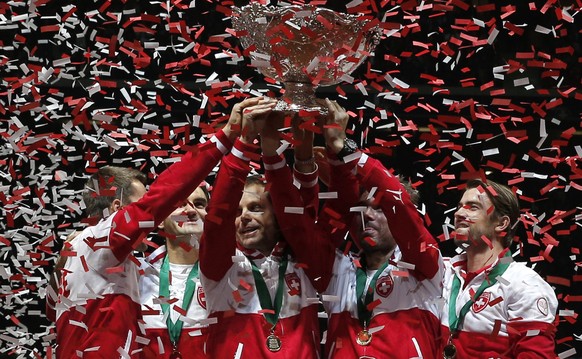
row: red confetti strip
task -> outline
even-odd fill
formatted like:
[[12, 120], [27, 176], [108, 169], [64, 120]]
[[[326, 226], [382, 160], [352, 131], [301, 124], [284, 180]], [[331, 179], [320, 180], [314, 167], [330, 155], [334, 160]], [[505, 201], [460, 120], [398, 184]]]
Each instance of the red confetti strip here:
[[503, 301], [503, 297], [499, 296], [501, 297], [494, 298], [496, 299], [490, 301], [488, 305], [491, 307], [498, 304]]
[[373, 301], [366, 306], [367, 310], [371, 312], [375, 308], [383, 302], [379, 299], [377, 299]]
[[494, 322], [494, 326], [491, 333], [491, 336], [496, 337], [494, 336], [498, 336], [501, 328], [501, 320], [495, 320]]
[[248, 283], [241, 278], [239, 282], [240, 286], [241, 286], [247, 291], [252, 291], [253, 287]]
[[187, 311], [180, 307], [176, 305], [175, 305], [172, 307], [174, 311], [178, 312], [180, 315], [185, 316], [187, 315]]
[[118, 266], [116, 267], [109, 267], [105, 269], [106, 273], [111, 274], [116, 273], [120, 273], [124, 272], [124, 266]]
[[570, 286], [570, 280], [565, 278], [554, 276], [546, 276], [545, 278], [548, 283], [556, 284], [568, 287]]
[[404, 270], [402, 271], [396, 270], [392, 270], [391, 272], [392, 276], [397, 277], [405, 277], [405, 278], [409, 276], [409, 272]]

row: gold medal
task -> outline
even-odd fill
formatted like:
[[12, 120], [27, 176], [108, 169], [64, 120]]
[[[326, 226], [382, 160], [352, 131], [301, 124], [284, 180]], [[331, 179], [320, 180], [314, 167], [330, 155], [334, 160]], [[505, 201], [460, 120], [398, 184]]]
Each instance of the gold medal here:
[[453, 344], [452, 339], [452, 334], [448, 341], [448, 344], [444, 347], [443, 352], [443, 359], [453, 359], [455, 358], [457, 353], [456, 346]]
[[366, 346], [369, 345], [372, 340], [372, 334], [366, 329], [364, 329], [358, 333], [356, 337], [356, 343], [362, 346]]
[[182, 359], [182, 356], [180, 352], [176, 349], [175, 348], [172, 352], [172, 353], [169, 358], [172, 359]]
[[454, 359], [456, 356], [457, 351], [455, 345], [453, 344], [448, 344], [444, 347], [443, 354], [443, 358], [446, 359]]
[[282, 344], [280, 338], [273, 334], [271, 334], [267, 337], [266, 341], [266, 345], [269, 351], [274, 352], [278, 352], [281, 348]]

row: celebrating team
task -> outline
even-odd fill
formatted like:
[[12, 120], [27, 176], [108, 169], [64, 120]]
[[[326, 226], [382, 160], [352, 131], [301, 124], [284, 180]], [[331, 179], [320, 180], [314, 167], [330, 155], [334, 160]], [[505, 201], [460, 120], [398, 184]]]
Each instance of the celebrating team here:
[[[417, 194], [408, 184], [346, 138], [347, 112], [334, 101], [324, 100], [328, 115], [317, 117], [318, 125], [273, 111], [275, 101], [263, 97], [246, 99], [234, 106], [226, 126], [162, 173], [146, 191], [145, 177], [134, 170], [105, 166], [89, 179], [83, 198], [94, 224], [67, 241], [54, 274], [55, 289], [47, 300], [57, 326], [57, 358], [370, 358], [553, 358], [557, 299], [551, 287], [532, 269], [513, 261], [509, 248], [520, 217], [517, 197], [508, 187], [483, 178], [468, 181], [454, 215], [454, 239], [462, 254], [444, 259], [415, 206]], [[132, 254], [154, 228], [164, 236], [167, 242], [142, 260]], [[203, 182], [218, 161], [222, 161], [210, 197]], [[317, 311], [322, 305], [328, 319], [327, 330], [321, 338]], [[252, 161], [263, 160], [264, 176], [249, 176]], [[281, 139], [293, 144], [294, 164], [289, 167]], [[322, 133], [327, 148], [323, 151], [313, 149], [314, 132]], [[319, 192], [318, 172], [323, 175], [328, 192]], [[292, 136], [284, 132], [291, 126]]]

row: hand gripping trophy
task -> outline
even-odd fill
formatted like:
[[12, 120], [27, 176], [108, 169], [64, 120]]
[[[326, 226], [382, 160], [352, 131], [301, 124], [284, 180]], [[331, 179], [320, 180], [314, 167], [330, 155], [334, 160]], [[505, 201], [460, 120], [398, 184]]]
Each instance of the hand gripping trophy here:
[[364, 19], [358, 16], [340, 13], [331, 10], [310, 5], [295, 5], [276, 7], [252, 3], [241, 8], [233, 7], [232, 21], [234, 29], [242, 45], [249, 52], [252, 63], [263, 75], [284, 83], [285, 93], [274, 110], [279, 111], [292, 111], [297, 112], [301, 110], [327, 112], [315, 102], [315, 88], [319, 86], [328, 86], [337, 84], [348, 79], [350, 74], [362, 63], [379, 42], [382, 33], [377, 20]]

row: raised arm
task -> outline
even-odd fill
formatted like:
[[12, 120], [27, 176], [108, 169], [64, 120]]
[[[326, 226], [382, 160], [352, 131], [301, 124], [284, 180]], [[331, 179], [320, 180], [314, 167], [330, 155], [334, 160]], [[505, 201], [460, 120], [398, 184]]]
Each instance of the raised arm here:
[[229, 135], [234, 132], [230, 130], [219, 130], [215, 136], [209, 141], [193, 148], [177, 162], [173, 164], [168, 168], [154, 181], [149, 190], [141, 199], [122, 208], [114, 215], [111, 232], [109, 236], [109, 244], [116, 258], [120, 262], [124, 260], [149, 232], [168, 216], [205, 178], [232, 145]]
[[304, 269], [315, 288], [321, 291], [325, 289], [329, 281], [334, 253], [333, 249], [328, 242], [316, 241], [314, 216], [305, 205], [298, 188], [293, 185], [293, 179], [290, 168], [286, 164], [284, 157], [276, 153], [279, 143], [278, 124], [274, 121], [268, 123], [261, 135], [261, 146], [263, 153], [263, 160], [265, 164], [265, 174], [273, 206], [280, 229], [285, 239], [292, 249], [297, 261], [305, 265]]
[[221, 279], [232, 265], [232, 257], [235, 253], [236, 243], [236, 233], [235, 222], [247, 175], [250, 169], [249, 164], [251, 158], [258, 148], [252, 143], [259, 133], [251, 126], [247, 125], [252, 117], [264, 115], [270, 111], [274, 102], [260, 98], [253, 101], [246, 100], [234, 107], [231, 115], [243, 120], [245, 126], [241, 131], [241, 137], [235, 140], [234, 147], [230, 154], [226, 156], [221, 165], [214, 185], [205, 222], [204, 231], [200, 245], [200, 270], [207, 278], [217, 281]]
[[337, 154], [343, 147], [343, 142], [346, 137], [345, 131], [349, 118], [346, 112], [337, 102], [326, 99], [325, 102], [328, 108], [328, 115], [321, 125], [326, 144], [326, 150], [320, 152], [320, 156], [325, 157], [327, 163], [325, 164], [329, 170], [327, 183], [329, 194], [336, 194], [335, 198], [327, 199], [319, 217], [318, 224], [319, 236], [327, 238], [336, 248], [340, 248], [349, 229], [349, 225], [352, 221], [353, 215], [349, 209], [355, 206], [359, 200], [359, 183], [355, 175], [355, 162], [344, 163], [337, 158]]
[[[323, 130], [326, 135], [326, 144], [331, 156], [336, 155], [339, 161], [348, 163], [343, 170], [348, 170], [356, 164], [356, 177], [359, 184], [369, 191], [375, 190], [375, 201], [382, 209], [387, 219], [392, 234], [402, 253], [402, 261], [415, 265], [413, 274], [421, 277], [432, 278], [437, 272], [440, 266], [440, 255], [436, 241], [425, 226], [409, 195], [396, 176], [391, 175], [379, 160], [374, 159], [359, 151], [346, 151], [345, 147], [346, 141], [345, 131], [348, 118], [345, 110], [335, 103], [330, 103], [330, 113], [337, 112], [337, 116], [328, 116], [327, 123]], [[338, 192], [343, 198], [344, 203], [354, 203], [354, 195], [358, 190], [350, 186], [349, 182], [344, 182], [344, 177], [353, 182], [353, 177], [346, 177], [336, 175], [332, 178], [338, 178], [343, 182], [338, 184]], [[345, 209], [340, 206], [340, 210], [345, 214]], [[342, 166], [335, 169], [341, 170]]]
[[300, 194], [304, 204], [305, 209], [314, 221], [317, 217], [319, 206], [319, 200], [318, 196], [319, 192], [318, 174], [318, 170], [313, 151], [314, 131], [319, 129], [311, 124], [314, 120], [300, 118], [295, 116], [292, 122], [292, 127], [294, 146], [294, 155], [293, 176], [296, 182], [299, 186]]
[[421, 217], [413, 203], [408, 193], [397, 177], [389, 173], [380, 161], [363, 154], [358, 163], [358, 177], [361, 183], [369, 190], [376, 188], [375, 201], [382, 209], [387, 219], [392, 234], [402, 253], [402, 261], [416, 265], [412, 273], [418, 277], [431, 278], [438, 272], [440, 265], [440, 253], [436, 241], [426, 227]]

